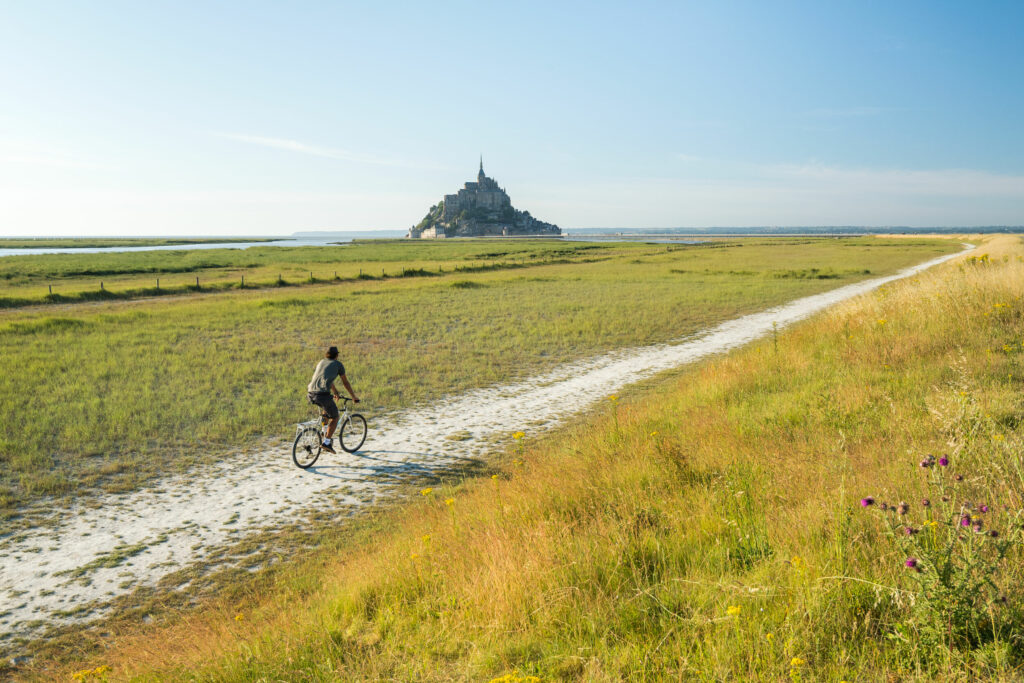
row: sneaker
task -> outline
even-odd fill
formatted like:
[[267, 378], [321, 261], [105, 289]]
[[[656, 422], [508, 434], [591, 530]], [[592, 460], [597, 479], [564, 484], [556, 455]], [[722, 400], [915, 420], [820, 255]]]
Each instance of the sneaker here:
[[336, 453], [332, 445], [331, 440], [326, 439], [322, 442], [321, 447], [328, 452], [333, 454]]

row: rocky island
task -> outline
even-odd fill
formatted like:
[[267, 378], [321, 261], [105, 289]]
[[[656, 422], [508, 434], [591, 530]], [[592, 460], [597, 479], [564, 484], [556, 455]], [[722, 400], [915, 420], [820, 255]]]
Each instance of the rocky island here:
[[433, 206], [420, 223], [410, 228], [407, 237], [430, 239], [454, 237], [505, 236], [557, 236], [562, 234], [558, 226], [538, 220], [527, 211], [521, 211], [512, 207], [509, 196], [493, 179], [486, 176], [481, 159], [477, 182], [466, 182], [464, 187], [455, 194], [447, 194], [439, 204]]

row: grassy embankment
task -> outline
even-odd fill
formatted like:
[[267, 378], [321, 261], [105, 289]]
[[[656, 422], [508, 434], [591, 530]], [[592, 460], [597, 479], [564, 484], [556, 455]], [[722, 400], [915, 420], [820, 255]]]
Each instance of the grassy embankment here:
[[[735, 316], [872, 275], [883, 274], [960, 247], [955, 242], [931, 240], [746, 240], [687, 249], [674, 245], [601, 245], [602, 260], [592, 260], [589, 245], [553, 245], [585, 255], [577, 262], [429, 278], [345, 282], [293, 290], [235, 291], [178, 300], [150, 300], [64, 308], [57, 316], [43, 310], [0, 313], [0, 410], [6, 416], [0, 427], [0, 511], [46, 495], [78, 493], [96, 486], [125, 491], [154, 476], [220, 457], [226, 449], [282, 434], [287, 424], [306, 414], [302, 391], [322, 347], [337, 342], [355, 386], [372, 414], [425, 401], [435, 396], [542, 371], [556, 363], [614, 348], [667, 340]], [[426, 248], [466, 257], [496, 245], [408, 245], [410, 261]], [[386, 258], [399, 258], [401, 244], [381, 246]], [[518, 242], [504, 245], [511, 249], [531, 249]]]
[[[906, 551], [857, 499], [908, 500], [914, 524], [931, 514], [921, 507], [927, 477], [945, 474], [952, 506], [968, 500], [993, 507], [987, 521], [1007, 538], [1015, 533], [1005, 518], [1023, 505], [1024, 251], [1018, 238], [999, 237], [982, 247], [992, 258], [946, 266], [837, 308], [778, 336], [683, 373], [621, 403], [610, 400], [605, 418], [510, 452], [505, 476], [436, 488], [398, 511], [385, 532], [310, 559], [280, 574], [276, 583], [150, 630], [116, 636], [100, 659], [75, 665], [109, 666], [115, 678], [245, 681], [268, 680], [524, 680], [526, 675], [568, 680], [1019, 680], [1024, 662], [1021, 634], [1024, 567], [1018, 543], [988, 576], [997, 592], [953, 596], [954, 607], [973, 604], [974, 613], [951, 611], [937, 632], [927, 631], [929, 605], [914, 578], [937, 576], [934, 565], [917, 574], [904, 566]], [[968, 564], [994, 540], [938, 516], [916, 539], [955, 538], [948, 554]], [[917, 464], [927, 454], [949, 454], [950, 468], [924, 469]], [[973, 637], [950, 642], [960, 618], [971, 620]]]

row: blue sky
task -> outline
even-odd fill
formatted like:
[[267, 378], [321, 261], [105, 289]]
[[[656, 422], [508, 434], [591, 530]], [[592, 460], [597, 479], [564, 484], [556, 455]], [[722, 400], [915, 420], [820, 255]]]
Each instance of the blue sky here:
[[0, 235], [279, 235], [305, 230], [408, 228], [443, 196], [475, 176], [478, 154], [518, 207], [565, 227], [631, 227], [797, 225], [1024, 225], [1024, 52], [1018, 48], [1024, 10], [1021, 3], [905, 2], [524, 2], [508, 3], [34, 2], [0, 3]]

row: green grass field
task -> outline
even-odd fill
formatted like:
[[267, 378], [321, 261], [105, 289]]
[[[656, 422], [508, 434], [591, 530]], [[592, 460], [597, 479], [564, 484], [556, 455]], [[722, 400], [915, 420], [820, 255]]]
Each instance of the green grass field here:
[[[1024, 670], [1021, 541], [1024, 431], [1024, 250], [1018, 238], [996, 238], [982, 249], [991, 255], [948, 265], [847, 304], [767, 340], [639, 390], [587, 424], [509, 450], [504, 475], [443, 486], [392, 511], [382, 531], [343, 540], [276, 573], [274, 583], [243, 590], [158, 626], [130, 626], [104, 638], [102, 653], [54, 668], [38, 664], [39, 677], [98, 667], [119, 679], [248, 681], [271, 680], [655, 680], [932, 681], [1019, 680]], [[949, 467], [918, 465], [929, 455], [949, 457]], [[958, 523], [966, 510], [974, 516], [974, 531]], [[897, 501], [909, 501], [907, 515], [895, 510]], [[869, 495], [878, 500], [871, 508], [857, 502]], [[921, 573], [905, 563], [915, 553]]]
[[[103, 254], [95, 267], [141, 272], [183, 261], [239, 263], [236, 259], [266, 258], [274, 270], [290, 262], [303, 269], [374, 269], [383, 264], [450, 263], [470, 270], [378, 280], [352, 279], [294, 287], [197, 293], [166, 299], [51, 306], [0, 312], [0, 351], [5, 370], [0, 376], [0, 407], [6, 418], [0, 426], [0, 501], [10, 513], [20, 504], [47, 495], [79, 494], [96, 486], [123, 491], [157, 476], [216, 459], [232, 450], [286, 434], [292, 423], [307, 413], [303, 389], [323, 347], [336, 343], [370, 415], [430, 400], [439, 395], [541, 372], [559, 362], [620, 347], [668, 340], [735, 316], [872, 275], [879, 275], [960, 248], [950, 240], [855, 239], [741, 239], [698, 246], [489, 241], [441, 243], [364, 243], [335, 250], [277, 249], [208, 252]], [[64, 268], [71, 261], [38, 256], [23, 268], [26, 278]], [[0, 268], [14, 268], [7, 259], [0, 259]]]

